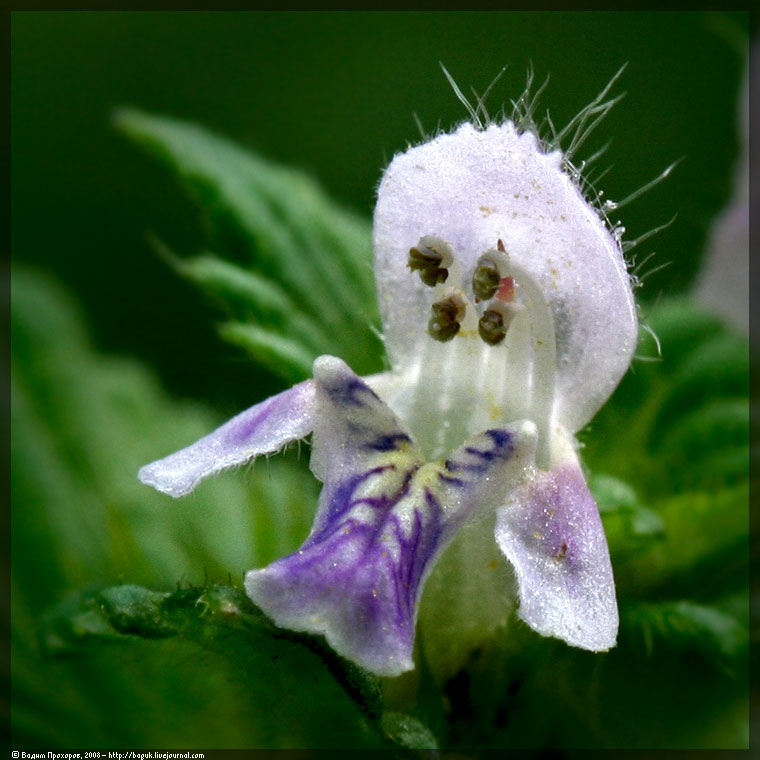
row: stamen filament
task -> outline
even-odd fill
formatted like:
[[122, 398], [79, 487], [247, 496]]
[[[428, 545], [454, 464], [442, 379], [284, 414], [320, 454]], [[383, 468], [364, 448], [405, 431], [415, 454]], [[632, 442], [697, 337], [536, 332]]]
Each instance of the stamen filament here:
[[541, 467], [546, 468], [550, 467], [551, 455], [550, 444], [555, 392], [556, 358], [556, 343], [551, 305], [546, 301], [542, 290], [527, 271], [518, 265], [508, 260], [509, 276], [513, 277], [520, 287], [530, 326], [533, 353], [531, 395], [531, 419], [537, 424], [539, 435], [536, 462]]
[[[556, 366], [556, 346], [552, 312], [541, 288], [527, 271], [513, 262], [499, 240], [497, 250], [490, 250], [481, 256], [480, 262], [492, 262], [498, 270], [500, 278], [512, 278], [520, 290], [530, 330], [530, 336], [527, 341], [529, 357], [512, 357], [509, 362], [510, 370], [519, 366], [531, 367], [529, 417], [537, 424], [539, 431], [537, 462], [542, 467], [548, 467], [551, 460], [550, 437], [554, 402]], [[511, 346], [521, 345], [522, 341], [513, 341]]]

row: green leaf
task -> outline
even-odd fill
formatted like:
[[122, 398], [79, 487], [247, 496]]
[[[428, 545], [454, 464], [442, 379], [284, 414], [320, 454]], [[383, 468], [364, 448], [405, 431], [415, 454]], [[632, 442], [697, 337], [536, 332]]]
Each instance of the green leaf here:
[[683, 415], [669, 426], [663, 426], [664, 433], [654, 447], [661, 459], [663, 468], [668, 470], [674, 486], [686, 489], [702, 489], [725, 488], [747, 480], [749, 473], [749, 401], [745, 398], [729, 398], [714, 399]]
[[222, 338], [242, 348], [257, 362], [288, 382], [293, 383], [310, 377], [314, 358], [321, 353], [330, 340], [320, 322], [307, 317], [296, 306], [291, 297], [272, 280], [228, 262], [211, 254], [207, 254], [183, 260], [168, 251], [164, 244], [156, 244], [162, 255], [169, 260], [178, 273], [195, 284], [238, 321], [222, 323], [218, 328]]
[[391, 712], [385, 712], [382, 719], [382, 728], [390, 740], [401, 747], [418, 750], [437, 750], [438, 746], [435, 738], [428, 727], [412, 716], [401, 713]]
[[700, 653], [708, 664], [718, 664], [722, 667], [728, 667], [747, 655], [749, 643], [747, 620], [748, 610], [745, 605], [744, 620], [714, 606], [685, 601], [655, 603], [645, 603], [633, 605], [623, 610], [621, 617], [621, 636], [632, 638], [643, 646], [647, 655], [651, 655], [655, 647], [664, 647], [671, 651], [685, 649]]
[[722, 594], [745, 583], [749, 559], [748, 525], [749, 521], [748, 503], [749, 493], [747, 482], [733, 488], [710, 492], [697, 491], [664, 498], [657, 505], [657, 512], [664, 523], [664, 530], [658, 539], [625, 551], [617, 545], [611, 547], [620, 593], [652, 598], [662, 594], [704, 599], [707, 594]]
[[[40, 614], [78, 588], [102, 587], [125, 582], [172, 590], [180, 579], [184, 584], [242, 578], [243, 573], [296, 549], [308, 533], [318, 496], [318, 484], [296, 451], [257, 463], [246, 471], [228, 472], [202, 485], [189, 500], [175, 501], [137, 482], [138, 467], [197, 439], [224, 421], [223, 416], [198, 404], [170, 400], [150, 373], [131, 359], [99, 355], [91, 345], [76, 308], [66, 293], [47, 277], [14, 268], [12, 312], [12, 525], [13, 703], [15, 736], [27, 746], [178, 746], [256, 746], [257, 742], [277, 746], [311, 739], [295, 736], [285, 723], [270, 726], [266, 707], [251, 705], [243, 675], [226, 665], [220, 668], [191, 644], [157, 638], [138, 648], [87, 650], [87, 657], [42, 662], [36, 645]], [[97, 632], [101, 642], [117, 629], [104, 629], [101, 612], [83, 605], [68, 618], [83, 645]], [[56, 649], [55, 632], [48, 629], [46, 647]], [[57, 631], [59, 650], [72, 634]], [[269, 701], [287, 701], [290, 697], [271, 693]], [[147, 717], [162, 714], [160, 729]], [[187, 662], [199, 662], [188, 673]], [[142, 619], [151, 621], [149, 607]]]
[[[677, 372], [683, 362], [698, 346], [716, 336], [725, 334], [726, 328], [719, 317], [699, 307], [692, 301], [685, 298], [671, 297], [659, 300], [651, 309], [645, 306], [641, 309], [645, 316], [644, 321], [652, 331], [642, 331], [638, 354], [652, 357], [660, 355], [662, 360], [647, 367], [640, 364], [636, 365], [636, 374], [650, 374], [654, 376], [671, 375]], [[657, 341], [661, 349], [657, 349]]]
[[588, 479], [589, 487], [593, 494], [600, 512], [609, 512], [621, 509], [635, 509], [638, 505], [638, 498], [634, 489], [630, 484], [609, 474], [599, 473], [592, 473]]
[[315, 355], [297, 341], [251, 324], [229, 322], [220, 327], [220, 335], [230, 342], [241, 347], [257, 362], [271, 371], [294, 383], [311, 376], [312, 365]]
[[281, 325], [287, 320], [288, 316], [296, 311], [296, 307], [289, 295], [280, 288], [274, 281], [226, 261], [213, 254], [208, 253], [184, 260], [172, 255], [171, 261], [178, 273], [201, 288], [210, 296], [226, 306], [233, 315], [251, 317], [255, 315], [268, 324]]
[[[181, 646], [195, 677], [220, 673], [227, 679], [238, 679], [245, 688], [245, 703], [251, 711], [248, 722], [255, 725], [250, 741], [292, 747], [383, 747], [386, 740], [381, 728], [382, 700], [377, 679], [338, 657], [320, 640], [275, 628], [238, 588], [214, 585], [200, 588], [179, 589], [171, 593], [159, 593], [136, 586], [118, 586], [90, 594], [80, 594], [47, 616], [41, 636], [44, 653], [57, 658], [74, 653], [88, 659], [99, 645], [137, 648], [150, 657], [149, 649], [164, 639], [162, 658], [170, 656], [172, 646]], [[120, 654], [111, 648], [111, 655], [117, 660]], [[200, 650], [212, 653], [211, 659], [201, 654]]]
[[[135, 476], [140, 466], [200, 438], [223, 422], [225, 418], [195, 403], [172, 401], [162, 392], [153, 376], [137, 363], [123, 358], [99, 356], [91, 347], [69, 298], [54, 283], [25, 271], [14, 271], [12, 394], [12, 478], [14, 571], [39, 611], [46, 608], [65, 592], [91, 583], [108, 584], [124, 579], [155, 587], [171, 587], [179, 578], [201, 583], [205, 576], [237, 579], [271, 553], [266, 544], [256, 541], [256, 530], [268, 531], [264, 523], [276, 525], [278, 548], [296, 549], [308, 530], [318, 495], [318, 485], [302, 462], [291, 456], [275, 458], [248, 476], [257, 488], [248, 488], [246, 473], [226, 473], [200, 486], [191, 500], [175, 501], [140, 484]], [[287, 501], [288, 515], [278, 514], [273, 505], [282, 503], [281, 489], [290, 490], [296, 495]], [[40, 547], [32, 556], [25, 547]]]
[[624, 516], [628, 523], [628, 529], [632, 535], [645, 536], [656, 535], [662, 533], [665, 527], [661, 517], [655, 512], [640, 503], [636, 493], [631, 485], [613, 476], [602, 473], [595, 473], [590, 475], [588, 481], [589, 487], [603, 516], [607, 519], [607, 524], [615, 516]]
[[749, 348], [746, 338], [729, 333], [695, 344], [690, 354], [682, 360], [681, 364], [665, 394], [653, 424], [650, 440], [652, 446], [656, 447], [660, 439], [661, 432], [675, 424], [677, 420], [716, 398], [747, 398], [749, 377]]
[[[272, 334], [255, 341], [254, 355], [276, 355], [270, 347], [280, 338], [303, 345], [311, 359], [322, 352], [342, 356], [360, 375], [381, 369], [382, 347], [377, 335], [378, 314], [372, 274], [370, 224], [330, 201], [315, 182], [301, 173], [276, 166], [246, 150], [195, 125], [126, 109], [118, 112], [114, 121], [120, 130], [163, 162], [181, 179], [207, 218], [213, 248], [224, 258], [224, 263], [192, 262], [179, 268], [201, 288], [229, 302], [231, 309], [243, 304], [259, 328]], [[226, 330], [223, 335], [236, 341], [237, 333]], [[286, 375], [298, 367], [290, 362]], [[314, 324], [307, 336], [304, 326]], [[279, 297], [287, 292], [287, 302]]]

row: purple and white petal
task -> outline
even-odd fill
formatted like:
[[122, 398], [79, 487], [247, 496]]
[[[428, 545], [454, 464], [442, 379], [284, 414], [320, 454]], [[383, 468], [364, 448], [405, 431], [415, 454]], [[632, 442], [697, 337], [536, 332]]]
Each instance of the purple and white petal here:
[[412, 483], [424, 460], [391, 410], [340, 359], [323, 356], [315, 362], [314, 374], [319, 415], [315, 423], [311, 465], [316, 476], [325, 482], [312, 532], [299, 551], [245, 577], [248, 595], [281, 627], [325, 635], [334, 650], [379, 674], [396, 675], [413, 667], [411, 659], [417, 594], [428, 561], [435, 553], [442, 532], [440, 504]]
[[315, 409], [315, 393], [313, 381], [308, 380], [262, 402], [241, 413], [210, 434], [191, 445], [167, 457], [140, 468], [138, 476], [141, 481], [173, 497], [180, 497], [192, 491], [202, 479], [233, 466], [241, 464], [259, 455], [276, 452], [288, 443], [306, 437], [312, 431]]
[[315, 426], [312, 469], [325, 482], [315, 523], [310, 536], [298, 551], [246, 576], [247, 594], [281, 627], [325, 635], [333, 649], [379, 675], [394, 676], [411, 669], [417, 608], [424, 582], [437, 556], [447, 546], [460, 526], [479, 506], [495, 506], [503, 497], [505, 486], [525, 466], [535, 445], [534, 428], [529, 422], [515, 430], [495, 429], [476, 436], [443, 463], [424, 464], [422, 456], [391, 410], [340, 360], [324, 356], [315, 363], [314, 372], [320, 415]]
[[513, 566], [517, 577], [520, 598], [519, 617], [540, 634], [564, 639], [568, 644], [593, 651], [605, 651], [615, 645], [618, 626], [618, 615], [613, 576], [606, 539], [597, 507], [589, 491], [577, 461], [564, 461], [549, 472], [542, 472], [512, 492], [506, 505], [499, 510], [495, 534], [498, 545]]
[[345, 500], [331, 504], [343, 515], [328, 529], [323, 528], [311, 536], [299, 551], [263, 569], [249, 572], [246, 577], [246, 589], [249, 595], [279, 626], [324, 635], [337, 652], [379, 675], [394, 676], [413, 668], [412, 657], [417, 600], [430, 562], [440, 549], [444, 536], [441, 506], [432, 493], [418, 487], [410, 488], [415, 470], [402, 473], [402, 490], [393, 490], [398, 480], [392, 478], [386, 483], [385, 470], [368, 472], [344, 484], [337, 492]]

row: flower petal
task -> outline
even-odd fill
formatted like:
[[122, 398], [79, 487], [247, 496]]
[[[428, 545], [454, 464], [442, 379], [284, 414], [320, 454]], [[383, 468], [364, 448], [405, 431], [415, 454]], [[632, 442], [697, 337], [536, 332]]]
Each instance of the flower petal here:
[[541, 634], [561, 638], [571, 645], [594, 651], [605, 651], [615, 645], [618, 623], [614, 583], [605, 535], [596, 505], [589, 491], [579, 466], [576, 461], [563, 463], [548, 472], [543, 472], [511, 493], [507, 505], [499, 510], [495, 534], [498, 545], [515, 569], [519, 587], [519, 617]]
[[363, 471], [389, 460], [396, 461], [399, 457], [422, 465], [423, 458], [407, 431], [397, 417], [364, 380], [360, 378], [339, 357], [323, 356], [314, 361], [313, 374], [317, 392], [318, 414], [315, 419], [312, 443], [311, 468], [316, 477], [326, 484], [329, 490], [344, 472]]
[[509, 480], [517, 478], [535, 448], [535, 429], [529, 422], [512, 430], [492, 430], [475, 437], [443, 463], [424, 464], [422, 456], [391, 410], [341, 360], [323, 356], [315, 362], [314, 375], [320, 412], [314, 431], [312, 469], [325, 483], [313, 530], [299, 551], [264, 568], [246, 574], [247, 594], [280, 626], [325, 635], [333, 649], [379, 675], [394, 676], [413, 668], [412, 656], [417, 606], [424, 582], [433, 563], [461, 525], [479, 506], [498, 504]]
[[374, 220], [375, 269], [386, 344], [392, 364], [398, 370], [415, 363], [420, 354], [430, 313], [432, 292], [407, 266], [409, 251], [423, 236], [436, 235], [449, 243], [467, 279], [471, 278], [479, 257], [502, 241], [508, 256], [539, 284], [551, 307], [557, 341], [557, 416], [571, 432], [587, 423], [611, 393], [626, 370], [636, 346], [638, 321], [630, 282], [620, 247], [563, 167], [561, 152], [544, 153], [532, 132], [518, 133], [511, 121], [479, 131], [469, 124], [396, 156], [386, 171], [379, 188]]
[[165, 458], [144, 466], [137, 475], [142, 482], [176, 498], [191, 492], [203, 478], [247, 461], [259, 455], [277, 451], [288, 443], [305, 437], [311, 432], [313, 425], [315, 395], [313, 381], [308, 380], [262, 402], [241, 413], [210, 434], [191, 445]]

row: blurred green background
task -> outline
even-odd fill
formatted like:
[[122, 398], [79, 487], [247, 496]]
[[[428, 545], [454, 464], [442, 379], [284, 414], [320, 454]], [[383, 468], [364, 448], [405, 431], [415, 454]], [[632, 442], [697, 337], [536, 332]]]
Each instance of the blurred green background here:
[[427, 131], [459, 122], [467, 116], [439, 69], [441, 60], [466, 92], [484, 90], [505, 64], [509, 67], [489, 98], [492, 110], [520, 94], [530, 62], [539, 81], [552, 76], [541, 102], [560, 126], [586, 104], [624, 63], [629, 65], [614, 92], [627, 93], [589, 142], [589, 152], [613, 139], [599, 166], [612, 168], [601, 184], [608, 198], [623, 198], [679, 158], [685, 159], [669, 179], [621, 213], [631, 239], [679, 214], [673, 225], [637, 252], [658, 251], [650, 266], [673, 262], [648, 280], [645, 296], [686, 287], [696, 270], [708, 224], [729, 194], [737, 149], [737, 97], [744, 70], [748, 15], [742, 12], [456, 12], [292, 13], [20, 12], [12, 15], [13, 257], [56, 273], [84, 306], [99, 346], [139, 356], [158, 369], [172, 392], [213, 400], [230, 412], [252, 401], [256, 371], [216, 339], [205, 303], [161, 262], [146, 241], [146, 231], [158, 234], [180, 252], [197, 252], [204, 241], [196, 209], [177, 192], [172, 178], [114, 132], [109, 121], [115, 107], [126, 105], [198, 122], [278, 162], [307, 170], [336, 198], [369, 218], [380, 173], [393, 154], [419, 138], [414, 113]]
[[[607, 198], [623, 198], [682, 157], [673, 175], [620, 213], [631, 240], [679, 214], [672, 225], [636, 250], [638, 261], [657, 251], [643, 273], [666, 263], [637, 294], [648, 304], [667, 302], [654, 322], [668, 361], [638, 365], [582, 438], [616, 567], [622, 622], [619, 648], [595, 657], [517, 627], [496, 654], [502, 678], [486, 655], [464, 683], [447, 684], [444, 697], [420, 676], [423, 701], [415, 707], [389, 695], [449, 742], [468, 747], [487, 738], [497, 746], [734, 747], [746, 743], [747, 574], [747, 341], [673, 296], [685, 293], [698, 267], [711, 223], [730, 195], [739, 151], [737, 120], [749, 28], [745, 12], [415, 12], [399, 13], [15, 12], [12, 17], [12, 253], [18, 267], [13, 280], [13, 567], [15, 736], [21, 746], [377, 746], [381, 736], [418, 730], [379, 714], [359, 681], [301, 643], [276, 639], [238, 596], [215, 596], [197, 584], [239, 582], [241, 573], [294, 549], [307, 532], [318, 487], [295, 452], [207, 482], [193, 496], [176, 504], [138, 484], [137, 467], [200, 436], [231, 414], [282, 388], [283, 383], [215, 334], [219, 316], [199, 289], [177, 276], [148, 241], [154, 234], [182, 255], [204, 251], [210, 236], [201, 212], [169, 171], [115, 130], [111, 117], [121, 105], [196, 122], [275, 162], [304, 169], [343, 205], [369, 220], [381, 171], [393, 154], [419, 139], [415, 115], [428, 132], [466, 117], [440, 69], [441, 60], [463, 89], [483, 91], [505, 64], [509, 67], [489, 97], [492, 110], [521, 93], [529, 64], [539, 82], [552, 75], [541, 101], [561, 126], [594, 96], [623, 64], [629, 64], [613, 93], [627, 93], [589, 141], [588, 153], [613, 139], [599, 166], [612, 168], [601, 184]], [[88, 589], [131, 582], [164, 591], [180, 585], [172, 638], [158, 641], [153, 596], [88, 598]], [[339, 240], [365, 239], [367, 228], [345, 231], [328, 210]], [[228, 628], [223, 612], [239, 607], [243, 629]], [[342, 340], [350, 351], [362, 326], [348, 323]], [[468, 709], [489, 725], [484, 734]]]

